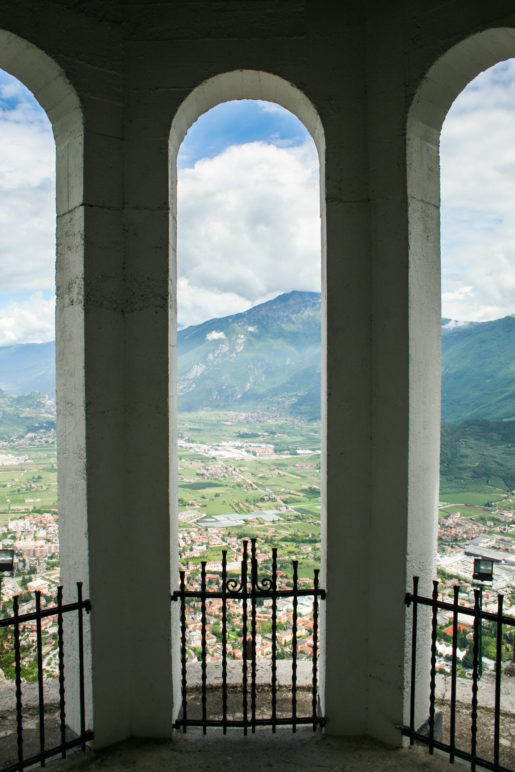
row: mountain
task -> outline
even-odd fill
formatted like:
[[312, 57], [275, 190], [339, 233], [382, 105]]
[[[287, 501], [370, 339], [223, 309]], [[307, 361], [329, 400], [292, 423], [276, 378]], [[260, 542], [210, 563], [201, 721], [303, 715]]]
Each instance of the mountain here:
[[47, 433], [48, 431], [55, 430], [56, 410], [54, 402], [41, 394], [31, 393], [20, 396], [9, 395], [0, 390], [0, 440], [9, 440], [22, 438], [29, 434]]
[[[321, 302], [319, 293], [293, 291], [241, 313], [204, 322], [178, 331], [178, 386], [180, 411], [252, 409], [278, 410], [314, 421], [320, 417], [320, 332]], [[515, 419], [515, 390], [515, 317], [507, 317], [490, 322], [470, 323], [442, 319], [442, 434], [441, 471], [442, 489], [453, 491], [489, 487], [493, 489], [515, 489]], [[24, 436], [28, 433], [55, 428], [55, 405], [42, 395], [28, 392], [42, 392], [55, 399], [55, 344], [47, 343], [0, 347], [0, 439]]]
[[12, 395], [21, 395], [36, 392], [47, 395], [55, 400], [55, 342], [37, 344], [34, 343], [0, 347], [0, 389]]
[[315, 420], [320, 414], [320, 295], [316, 293], [292, 291], [238, 314], [210, 321], [178, 331], [178, 377], [179, 411], [189, 411], [204, 408], [229, 409], [274, 408]]
[[[178, 331], [178, 385], [180, 410], [187, 411], [205, 408], [224, 409], [276, 408], [311, 419], [320, 415], [320, 294], [307, 292], [289, 292], [241, 313], [209, 321]], [[515, 420], [515, 317], [509, 316], [492, 322], [470, 323], [442, 319], [442, 421], [455, 423], [474, 419]], [[37, 391], [55, 398], [55, 343], [17, 345], [0, 348], [0, 389], [14, 396]]]
[[442, 423], [440, 467], [441, 482], [440, 487], [443, 492], [449, 492], [480, 490], [487, 488], [510, 491], [515, 489], [515, 421], [490, 421], [483, 419], [475, 419], [456, 424]]
[[461, 323], [443, 319], [442, 332], [442, 420], [455, 423], [474, 418], [483, 418], [493, 420], [509, 420], [515, 418], [515, 317], [509, 316], [495, 321], [476, 323]]

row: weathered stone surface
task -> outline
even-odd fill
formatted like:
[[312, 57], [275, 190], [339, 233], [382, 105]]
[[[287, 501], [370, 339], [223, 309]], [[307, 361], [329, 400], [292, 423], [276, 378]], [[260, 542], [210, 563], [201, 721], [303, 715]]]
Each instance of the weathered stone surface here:
[[134, 770], [138, 772], [154, 772], [167, 769], [184, 772], [209, 769], [214, 771], [269, 770], [311, 772], [315, 770], [344, 770], [350, 772], [448, 772], [448, 761], [438, 756], [429, 756], [427, 750], [419, 748], [390, 749], [370, 741], [345, 740], [314, 735], [311, 730], [302, 729], [294, 735], [286, 729], [273, 734], [264, 730], [245, 737], [238, 731], [223, 737], [220, 731], [205, 738], [197, 731], [184, 736], [177, 735], [172, 742], [130, 741], [106, 751], [81, 757], [77, 754], [65, 762], [54, 762], [50, 769], [74, 772], [83, 772]]

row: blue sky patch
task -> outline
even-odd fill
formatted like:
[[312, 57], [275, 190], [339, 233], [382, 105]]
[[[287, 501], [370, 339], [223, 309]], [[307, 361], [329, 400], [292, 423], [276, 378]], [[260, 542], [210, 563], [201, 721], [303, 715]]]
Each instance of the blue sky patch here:
[[310, 135], [302, 123], [290, 112], [272, 103], [254, 100], [239, 100], [220, 104], [201, 116], [189, 129], [179, 151], [177, 163], [179, 169], [192, 168], [199, 159], [215, 157], [231, 146], [244, 144], [257, 141], [284, 147], [290, 147], [303, 144]]

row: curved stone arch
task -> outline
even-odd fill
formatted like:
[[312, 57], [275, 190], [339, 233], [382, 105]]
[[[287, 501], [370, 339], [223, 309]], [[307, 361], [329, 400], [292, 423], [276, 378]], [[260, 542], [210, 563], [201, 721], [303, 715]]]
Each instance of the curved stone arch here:
[[76, 92], [59, 65], [43, 51], [31, 43], [8, 31], [0, 29], [0, 66], [23, 83], [33, 94], [49, 118], [56, 143], [56, 195], [58, 215], [82, 202], [83, 178], [83, 169], [80, 163], [72, 164], [71, 159], [81, 157], [83, 142], [83, 119], [81, 105]]
[[[169, 139], [170, 221], [170, 344], [172, 353], [170, 357], [170, 458], [172, 470], [172, 480], [176, 479], [177, 459], [177, 441], [175, 417], [177, 413], [177, 377], [175, 352], [177, 308], [176, 304], [177, 268], [177, 155], [182, 142], [188, 130], [199, 117], [217, 105], [228, 101], [246, 99], [271, 101], [288, 110], [302, 122], [313, 138], [319, 157], [320, 187], [322, 300], [322, 395], [326, 390], [326, 324], [325, 301], [326, 263], [325, 208], [325, 137], [321, 120], [313, 104], [296, 86], [282, 78], [269, 72], [249, 70], [237, 70], [216, 75], [203, 82], [189, 93], [180, 106], [173, 119]], [[178, 581], [178, 522], [176, 486], [172, 485], [170, 493], [171, 568], [172, 584]], [[172, 639], [173, 685], [174, 719], [180, 708], [181, 700], [179, 639], [176, 634]], [[321, 518], [322, 534], [325, 519], [324, 458], [322, 453], [321, 472]], [[322, 448], [325, 445], [326, 403], [322, 398]], [[324, 567], [325, 540], [322, 535], [322, 581], [324, 581]], [[172, 616], [172, 629], [179, 630], [178, 618]], [[174, 607], [172, 615], [178, 611]]]
[[[468, 37], [444, 53], [429, 69], [419, 84], [408, 111], [406, 144], [409, 239], [409, 313], [410, 345], [409, 466], [407, 576], [420, 575], [422, 593], [430, 592], [431, 580], [435, 574], [439, 480], [439, 458], [441, 411], [441, 277], [440, 250], [440, 172], [439, 143], [443, 122], [453, 102], [470, 81], [483, 71], [499, 62], [515, 55], [515, 28], [488, 29]], [[428, 700], [423, 688], [418, 690], [419, 718], [424, 721], [424, 702]], [[421, 672], [428, 669], [427, 656], [422, 655], [417, 662]], [[421, 676], [419, 684], [429, 683], [427, 677]]]
[[[49, 118], [56, 145], [56, 202], [57, 224], [56, 291], [56, 370], [58, 415], [59, 493], [59, 508], [74, 513], [74, 519], [85, 520], [86, 497], [85, 482], [84, 369], [84, 324], [82, 303], [84, 270], [84, 245], [83, 218], [72, 213], [83, 203], [83, 114], [78, 95], [59, 65], [38, 47], [8, 31], [0, 30], [0, 66], [23, 83], [32, 93]], [[77, 555], [87, 555], [87, 544], [80, 549], [74, 539], [84, 540], [85, 527], [73, 528], [74, 533], [69, 533], [66, 518], [61, 518], [60, 535], [64, 580], [69, 576], [70, 584], [80, 578], [87, 579], [87, 564], [85, 559], [78, 561]]]
[[445, 118], [453, 102], [468, 84], [483, 71], [502, 61], [515, 56], [515, 28], [493, 28], [470, 36], [446, 51], [429, 69], [419, 84], [409, 109], [408, 120], [408, 135], [428, 136], [429, 131], [436, 131], [439, 135]]
[[306, 127], [312, 136], [318, 151], [321, 164], [324, 153], [324, 134], [320, 117], [310, 101], [297, 87], [280, 77], [264, 71], [244, 70], [237, 70], [213, 76], [195, 88], [183, 101], [172, 121], [170, 137], [170, 158], [174, 159], [189, 128], [201, 115], [220, 103], [232, 100], [247, 99], [264, 100], [276, 103], [293, 113]]
[[[83, 290], [84, 280], [84, 219], [81, 214], [83, 199], [83, 113], [77, 93], [61, 68], [53, 59], [33, 44], [8, 31], [0, 29], [0, 67], [16, 78], [30, 90], [49, 118], [56, 145], [56, 212], [57, 216], [56, 261], [56, 380], [57, 406], [58, 494], [60, 518], [59, 530], [61, 577], [67, 596], [73, 597], [75, 582], [82, 579], [88, 584], [88, 547], [86, 521], [87, 517], [85, 418], [85, 371]], [[72, 709], [67, 719], [70, 724], [79, 727], [79, 719]], [[72, 674], [68, 685], [72, 694], [79, 687]]]
[[280, 77], [264, 71], [238, 70], [215, 75], [202, 83], [189, 93], [180, 106], [173, 119], [169, 138], [170, 208], [171, 217], [170, 238], [172, 277], [175, 286], [176, 256], [177, 175], [177, 166], [176, 161], [180, 146], [188, 130], [199, 117], [217, 105], [227, 101], [246, 99], [271, 101], [288, 110], [300, 120], [311, 134], [319, 155], [320, 181], [320, 198], [322, 233], [322, 296], [325, 272], [325, 137], [321, 120], [315, 108], [308, 98], [297, 87]]

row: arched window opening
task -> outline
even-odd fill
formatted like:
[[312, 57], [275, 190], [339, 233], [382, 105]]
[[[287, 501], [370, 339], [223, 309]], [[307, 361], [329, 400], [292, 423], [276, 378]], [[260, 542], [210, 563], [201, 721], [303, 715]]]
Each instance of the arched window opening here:
[[[408, 117], [407, 171], [410, 254], [410, 436], [409, 511], [407, 575], [420, 575], [423, 592], [431, 592], [431, 580], [438, 574], [441, 594], [451, 597], [456, 582], [471, 601], [474, 555], [485, 557], [492, 548], [499, 555], [508, 547], [507, 532], [512, 521], [511, 444], [513, 391], [505, 349], [512, 337], [513, 290], [511, 201], [513, 197], [512, 162], [513, 61], [504, 61], [515, 52], [515, 31], [492, 29], [474, 36], [451, 48], [435, 63], [417, 89]], [[417, 653], [417, 682], [421, 684], [414, 708], [422, 722], [427, 711], [429, 659], [425, 650]], [[470, 690], [470, 650], [464, 629], [457, 676], [463, 676], [463, 694]], [[513, 578], [504, 560], [498, 564], [497, 589], [513, 594]], [[444, 619], [438, 633], [438, 668], [446, 670]], [[429, 636], [428, 619], [419, 619], [420, 624]], [[485, 629], [488, 649], [491, 630]]]
[[[262, 547], [281, 544], [280, 568], [291, 573], [291, 557], [302, 558], [305, 565], [319, 566], [320, 346], [320, 228], [317, 156], [311, 137], [296, 118], [275, 104], [245, 100], [220, 105], [199, 118], [186, 137], [179, 153], [177, 296], [178, 310], [179, 530], [183, 568], [198, 569], [205, 549], [212, 568], [220, 561], [221, 541], [229, 550], [243, 538], [255, 536]], [[312, 547], [299, 553], [299, 545]], [[231, 562], [238, 561], [238, 547]]]
[[[56, 587], [59, 583], [59, 546], [57, 492], [55, 349], [55, 144], [49, 119], [34, 97], [22, 83], [4, 71], [0, 71], [0, 270], [1, 274], [0, 315], [0, 398], [2, 403], [0, 419], [0, 514], [1, 548], [14, 550], [14, 575], [2, 579], [0, 611], [4, 616], [11, 613], [13, 595], [18, 595], [21, 603], [33, 601], [35, 590], [41, 591], [43, 602], [55, 602]], [[58, 666], [56, 646], [45, 662], [44, 675], [56, 677]], [[0, 665], [7, 677], [14, 676], [13, 669], [0, 660]], [[2, 656], [10, 655], [2, 646]]]
[[[1, 543], [14, 551], [15, 576], [2, 582], [2, 614], [13, 615], [12, 593], [20, 590], [22, 599], [36, 603], [33, 590], [42, 592], [42, 606], [48, 598], [55, 603], [57, 582], [64, 584], [63, 603], [76, 598], [76, 581], [83, 581], [85, 594], [89, 592], [89, 584], [85, 460], [85, 418], [83, 305], [76, 299], [84, 277], [84, 220], [73, 215], [82, 202], [83, 188], [82, 151], [83, 146], [82, 113], [76, 93], [60, 67], [36, 46], [5, 30], [0, 30], [0, 219], [0, 259], [2, 274], [0, 304], [2, 420], [7, 436], [0, 454], [17, 463], [0, 466]], [[64, 625], [67, 683], [66, 724], [79, 732], [81, 724], [78, 698], [80, 677], [77, 659], [77, 624]], [[32, 680], [37, 677], [35, 643], [24, 625], [21, 631], [22, 677]], [[55, 654], [56, 625], [44, 629], [43, 676], [54, 677], [58, 666]], [[84, 670], [90, 671], [89, 625], [85, 624]], [[85, 679], [86, 722], [90, 722], [90, 681]], [[14, 669], [0, 664], [8, 678]]]
[[[186, 571], [191, 586], [201, 585], [201, 562], [206, 563], [207, 583], [222, 579], [222, 552], [226, 550], [228, 575], [240, 574], [243, 542], [256, 538], [260, 580], [272, 573], [272, 549], [277, 547], [277, 574], [291, 584], [294, 559], [299, 562], [299, 587], [313, 585], [313, 570], [320, 567], [321, 331], [321, 287], [320, 172], [317, 149], [309, 132], [293, 114], [275, 102], [254, 100], [250, 98], [216, 104], [192, 123], [177, 156], [177, 370], [170, 383], [177, 389], [178, 497], [171, 502], [172, 518], [177, 507], [179, 566]], [[248, 643], [242, 640], [240, 619], [229, 620], [228, 662], [249, 658]], [[256, 628], [254, 656], [266, 663], [271, 653], [271, 621], [261, 617]], [[221, 619], [208, 618], [207, 658], [221, 661]], [[285, 629], [277, 642], [277, 658], [287, 658], [292, 609], [278, 609], [278, 626]], [[188, 631], [187, 655], [190, 662], [202, 659], [201, 639]], [[299, 659], [309, 656], [310, 629], [299, 631]], [[173, 181], [175, 161], [171, 155]]]
[[[455, 584], [460, 586], [460, 603], [472, 607], [479, 589], [483, 610], [496, 613], [499, 593], [504, 596], [506, 613], [514, 615], [515, 572], [513, 565], [514, 494], [515, 390], [513, 386], [513, 348], [515, 341], [515, 220], [512, 212], [515, 195], [513, 136], [515, 129], [515, 59], [510, 59], [484, 71], [472, 81], [455, 100], [443, 123], [440, 140], [441, 170], [442, 361], [442, 411], [437, 571], [441, 597], [452, 602]], [[497, 624], [482, 622], [479, 652], [479, 670], [485, 693], [492, 693], [497, 653]], [[461, 619], [457, 673], [463, 698], [471, 693], [470, 677], [474, 666], [473, 626], [468, 619]], [[438, 665], [443, 675], [452, 673], [452, 630], [444, 614], [437, 631]], [[480, 737], [478, 752], [487, 758], [490, 751], [489, 740], [495, 732], [494, 716], [480, 704], [480, 720], [485, 734]], [[501, 674], [513, 658], [513, 634], [504, 628], [500, 646]], [[493, 560], [493, 581], [478, 581], [475, 560]], [[443, 740], [448, 741], [449, 727], [444, 721]], [[449, 710], [449, 692], [443, 703], [445, 713]], [[502, 694], [510, 686], [502, 679]]]
[[513, 58], [490, 68], [474, 79], [456, 99], [443, 124], [441, 138], [442, 205], [441, 210], [442, 272], [442, 427], [439, 529], [439, 565], [442, 581], [449, 573], [469, 581], [472, 575], [471, 554], [482, 556], [484, 550], [498, 550], [499, 567], [494, 573], [494, 588], [509, 594], [515, 587], [515, 578], [503, 563], [502, 551], [511, 544], [508, 534], [512, 522], [513, 465], [515, 394], [513, 387], [512, 349], [515, 338], [515, 223], [512, 212], [515, 195], [513, 135], [515, 128], [515, 62]]

